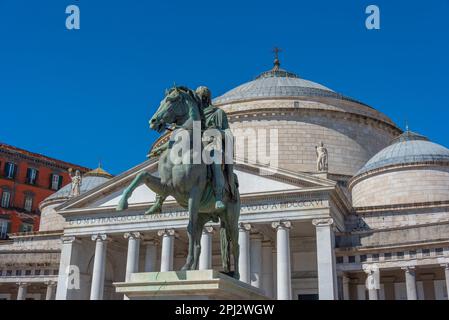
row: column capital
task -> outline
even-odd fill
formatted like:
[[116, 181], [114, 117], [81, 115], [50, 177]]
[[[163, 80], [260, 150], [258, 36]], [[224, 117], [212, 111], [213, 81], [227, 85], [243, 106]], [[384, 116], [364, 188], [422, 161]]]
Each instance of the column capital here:
[[56, 286], [57, 282], [55, 281], [49, 280], [48, 282], [47, 280], [44, 284], [48, 286]]
[[214, 227], [210, 226], [205, 226], [203, 229], [202, 233], [205, 234], [213, 234], [215, 231]]
[[334, 224], [334, 220], [331, 218], [322, 218], [318, 219], [314, 219], [313, 218], [312, 223], [315, 227], [319, 227], [330, 226]]
[[273, 228], [278, 230], [279, 229], [290, 229], [292, 225], [291, 222], [292, 221], [284, 220], [280, 220], [282, 221], [278, 221], [272, 222], [272, 226]]
[[28, 287], [30, 284], [31, 283], [25, 282], [17, 282], [16, 284], [20, 287]]
[[75, 242], [77, 240], [75, 236], [63, 236], [62, 235], [61, 240], [63, 244], [67, 244]]
[[157, 233], [159, 237], [168, 236], [177, 236], [177, 233], [175, 229], [169, 228], [171, 229], [167, 229], [159, 230]]
[[124, 233], [124, 238], [127, 239], [141, 239], [143, 238], [143, 234], [139, 232], [128, 232]]
[[363, 270], [367, 275], [371, 275], [374, 274], [374, 273], [379, 271], [379, 266], [376, 264], [365, 264], [361, 266]]
[[244, 223], [240, 222], [239, 225], [239, 231], [250, 231], [251, 229], [251, 224], [247, 223]]
[[91, 237], [92, 241], [106, 241], [110, 240], [110, 236], [109, 238], [106, 234], [93, 234]]
[[449, 270], [449, 263], [442, 263], [444, 264], [441, 264], [439, 265], [447, 270]]
[[414, 272], [416, 268], [415, 266], [405, 266], [400, 268], [403, 270], [407, 273]]

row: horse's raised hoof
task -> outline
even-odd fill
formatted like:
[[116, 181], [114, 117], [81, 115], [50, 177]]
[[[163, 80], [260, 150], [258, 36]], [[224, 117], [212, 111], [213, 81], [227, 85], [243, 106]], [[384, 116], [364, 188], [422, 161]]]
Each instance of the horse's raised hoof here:
[[158, 214], [162, 213], [162, 211], [161, 206], [157, 205], [154, 205], [148, 209], [145, 213], [145, 215]]
[[128, 207], [128, 201], [124, 198], [122, 198], [116, 208], [116, 211], [122, 211], [127, 209]]

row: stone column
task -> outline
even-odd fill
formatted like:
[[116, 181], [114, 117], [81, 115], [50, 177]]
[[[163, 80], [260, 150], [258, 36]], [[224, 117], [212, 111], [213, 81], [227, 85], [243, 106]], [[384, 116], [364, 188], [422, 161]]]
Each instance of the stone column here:
[[347, 274], [343, 274], [342, 277], [343, 295], [343, 300], [350, 300], [350, 293], [349, 286], [350, 280]]
[[104, 281], [106, 268], [106, 258], [107, 244], [108, 238], [106, 234], [97, 234], [92, 236], [92, 241], [95, 241], [95, 250], [94, 263], [93, 267], [91, 289], [90, 296], [90, 300], [103, 300], [104, 285]]
[[336, 267], [335, 261], [334, 246], [333, 218], [326, 218], [324, 219], [314, 219], [312, 222], [316, 229], [317, 264], [318, 268], [318, 276], [319, 298], [321, 300], [338, 300], [337, 280]]
[[203, 229], [202, 233], [201, 242], [201, 251], [199, 259], [199, 270], [207, 270], [212, 269], [212, 242], [214, 230], [215, 229], [211, 226], [205, 226]]
[[149, 239], [151, 240], [147, 240], [144, 242], [145, 248], [145, 258], [144, 271], [147, 272], [154, 272], [156, 271], [157, 251], [157, 245], [158, 243], [156, 239]]
[[250, 275], [251, 285], [258, 288], [262, 288], [262, 242], [263, 238], [262, 234], [258, 233], [250, 234]]
[[250, 250], [249, 233], [251, 228], [250, 224], [243, 223], [239, 223], [239, 238], [238, 240], [240, 249], [239, 258], [239, 265], [240, 281], [247, 283], [250, 283]]
[[138, 272], [139, 260], [140, 240], [142, 236], [140, 232], [128, 232], [124, 234], [124, 238], [128, 240], [128, 245], [127, 258], [126, 267], [125, 282], [130, 282], [130, 277], [132, 273]]
[[291, 270], [290, 253], [289, 232], [291, 225], [291, 221], [281, 221], [277, 222], [273, 222], [271, 226], [277, 230], [277, 300], [292, 300], [291, 283]]
[[18, 289], [17, 300], [26, 300], [27, 291], [28, 283], [20, 282], [16, 284], [18, 284]]
[[46, 300], [54, 300], [54, 291], [56, 284], [54, 281], [49, 281], [47, 282], [46, 283], [47, 287], [46, 290]]
[[449, 263], [445, 263], [447, 264], [443, 264], [440, 266], [444, 267], [445, 272], [445, 276], [446, 288], [448, 298], [449, 300]]
[[264, 289], [265, 295], [272, 298], [273, 296], [273, 288], [274, 284], [273, 279], [273, 247], [272, 242], [268, 240], [262, 242], [262, 288]]
[[81, 241], [76, 239], [74, 236], [64, 236], [61, 238], [62, 242], [59, 269], [57, 285], [56, 300], [69, 300], [77, 298], [80, 291], [80, 281], [78, 264], [79, 256], [82, 252]]
[[158, 236], [162, 237], [162, 241], [161, 262], [161, 272], [173, 271], [174, 251], [174, 246], [175, 230], [173, 229], [166, 229], [158, 231]]
[[416, 278], [415, 267], [413, 266], [410, 266], [406, 267], [401, 268], [404, 270], [405, 274], [406, 285], [407, 293], [407, 299], [410, 300], [417, 300], [417, 295]]

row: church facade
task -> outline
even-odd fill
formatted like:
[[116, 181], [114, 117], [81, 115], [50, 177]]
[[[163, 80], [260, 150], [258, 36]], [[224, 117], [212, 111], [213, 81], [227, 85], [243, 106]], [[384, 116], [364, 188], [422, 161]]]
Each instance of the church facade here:
[[[409, 130], [403, 131], [385, 115], [365, 104], [282, 69], [277, 59], [272, 69], [216, 98], [213, 104], [226, 112], [236, 140], [236, 158], [235, 171], [240, 182], [241, 210], [239, 230], [240, 258], [240, 280], [261, 289], [268, 298], [287, 300], [321, 299], [362, 300], [448, 299], [449, 281], [449, 150]], [[81, 196], [69, 197], [70, 186], [65, 187], [41, 203], [41, 231], [11, 235], [9, 243], [0, 243], [0, 258], [10, 262], [3, 267], [0, 279], [0, 297], [8, 299], [44, 298], [51, 299], [124, 299], [113, 284], [128, 281], [130, 273], [179, 270], [185, 261], [188, 243], [186, 232], [188, 213], [170, 197], [165, 201], [162, 214], [144, 215], [145, 210], [155, 201], [156, 195], [144, 185], [138, 187], [129, 200], [129, 209], [119, 212], [116, 208], [122, 192], [141, 170], [156, 173], [158, 161], [153, 158], [115, 177], [99, 169], [84, 175]], [[200, 269], [221, 269], [219, 234], [219, 225], [211, 223], [203, 229]], [[17, 261], [29, 259], [27, 277], [14, 276]], [[45, 264], [58, 271], [44, 276], [35, 272]]]

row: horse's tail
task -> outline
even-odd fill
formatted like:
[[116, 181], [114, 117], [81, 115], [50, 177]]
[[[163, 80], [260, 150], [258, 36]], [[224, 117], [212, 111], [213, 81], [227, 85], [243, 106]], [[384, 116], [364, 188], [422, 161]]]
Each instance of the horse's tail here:
[[222, 254], [222, 263], [225, 273], [226, 273], [230, 272], [231, 264], [230, 253], [231, 251], [230, 242], [227, 235], [226, 226], [223, 221], [221, 221], [220, 234], [221, 256]]

